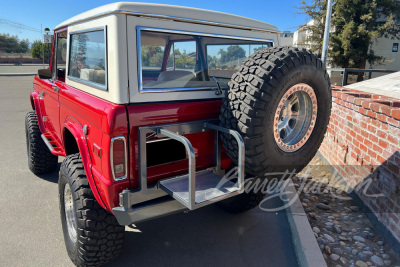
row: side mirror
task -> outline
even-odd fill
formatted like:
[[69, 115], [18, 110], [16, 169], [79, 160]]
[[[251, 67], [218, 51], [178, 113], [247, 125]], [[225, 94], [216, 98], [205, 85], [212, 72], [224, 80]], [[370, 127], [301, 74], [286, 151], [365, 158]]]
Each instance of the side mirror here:
[[60, 78], [64, 79], [65, 78], [66, 70], [64, 69], [59, 68], [58, 70], [57, 68], [57, 77]]
[[42, 79], [50, 79], [52, 78], [52, 74], [50, 69], [39, 69], [38, 72], [39, 78]]

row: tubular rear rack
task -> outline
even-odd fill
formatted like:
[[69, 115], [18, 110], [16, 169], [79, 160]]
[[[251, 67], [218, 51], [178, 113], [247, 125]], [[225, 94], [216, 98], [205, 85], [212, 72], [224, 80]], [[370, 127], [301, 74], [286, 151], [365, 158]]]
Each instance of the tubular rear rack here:
[[[218, 126], [218, 120], [211, 120], [207, 121], [199, 121], [187, 123], [144, 127], [139, 127], [139, 158], [140, 164], [139, 168], [140, 182], [140, 186], [139, 190], [124, 190], [120, 195], [120, 206], [112, 209], [120, 224], [128, 224], [152, 218], [187, 209], [192, 210], [239, 194], [244, 191], [244, 174], [245, 148], [243, 140], [239, 133], [233, 130]], [[154, 136], [171, 138], [182, 143], [185, 147], [187, 154], [189, 164], [188, 169], [188, 174], [176, 177], [167, 178], [159, 181], [157, 186], [148, 187], [147, 180], [147, 164], [146, 137], [150, 135]], [[213, 168], [196, 172], [196, 159], [193, 147], [189, 140], [182, 135], [193, 133], [204, 132], [207, 131], [215, 131], [214, 146], [214, 159], [215, 167]], [[237, 182], [233, 182], [223, 177], [224, 173], [221, 169], [221, 145], [220, 132], [231, 135], [236, 139], [238, 146], [238, 162], [237, 177]], [[168, 194], [177, 201], [168, 198], [164, 198]]]

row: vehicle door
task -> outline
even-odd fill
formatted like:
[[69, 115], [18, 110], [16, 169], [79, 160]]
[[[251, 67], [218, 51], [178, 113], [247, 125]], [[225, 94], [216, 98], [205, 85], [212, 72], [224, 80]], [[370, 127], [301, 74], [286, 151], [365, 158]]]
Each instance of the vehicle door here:
[[53, 40], [52, 58], [50, 67], [52, 71], [52, 78], [45, 81], [42, 88], [43, 89], [41, 105], [41, 108], [44, 119], [44, 124], [47, 132], [51, 134], [55, 138], [60, 139], [59, 104], [59, 91], [65, 81], [66, 58], [67, 30], [56, 31]]

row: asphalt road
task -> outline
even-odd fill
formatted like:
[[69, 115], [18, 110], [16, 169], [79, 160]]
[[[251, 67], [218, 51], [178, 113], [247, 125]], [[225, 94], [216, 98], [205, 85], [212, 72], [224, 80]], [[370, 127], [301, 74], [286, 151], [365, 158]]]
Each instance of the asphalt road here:
[[[109, 266], [216, 266], [295, 266], [296, 262], [289, 228], [285, 213], [267, 213], [258, 209], [238, 215], [227, 214], [214, 205], [190, 213], [174, 215], [138, 224], [136, 229], [126, 228], [127, 232], [124, 249], [121, 256]], [[29, 93], [32, 87], [32, 76], [25, 77], [0, 77], [0, 229], [0, 266], [72, 266], [65, 250], [59, 215], [57, 185], [59, 171], [38, 177], [29, 171], [27, 164], [24, 123], [25, 114], [30, 110]], [[269, 203], [271, 205], [280, 205], [279, 201]]]
[[[0, 64], [0, 74], [19, 73], [37, 73], [38, 69], [43, 69], [43, 66], [44, 65], [38, 64], [27, 64], [19, 66], [15, 66], [12, 64]], [[46, 64], [45, 63], [44, 68], [48, 68], [48, 64]]]

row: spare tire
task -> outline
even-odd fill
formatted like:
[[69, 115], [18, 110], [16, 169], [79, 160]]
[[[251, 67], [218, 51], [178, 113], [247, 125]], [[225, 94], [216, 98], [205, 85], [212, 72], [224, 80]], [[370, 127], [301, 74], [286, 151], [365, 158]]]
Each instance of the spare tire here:
[[[277, 175], [286, 171], [297, 172], [309, 163], [316, 153], [323, 139], [329, 121], [331, 110], [331, 90], [330, 79], [322, 62], [313, 54], [307, 50], [290, 47], [273, 47], [258, 51], [249, 57], [232, 77], [229, 83], [229, 90], [223, 102], [220, 118], [221, 126], [238, 131], [244, 139], [246, 151], [245, 162], [245, 173], [260, 177], [273, 173]], [[228, 135], [224, 134], [222, 139], [228, 155], [237, 164], [237, 145], [235, 139]]]

